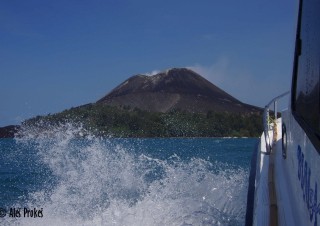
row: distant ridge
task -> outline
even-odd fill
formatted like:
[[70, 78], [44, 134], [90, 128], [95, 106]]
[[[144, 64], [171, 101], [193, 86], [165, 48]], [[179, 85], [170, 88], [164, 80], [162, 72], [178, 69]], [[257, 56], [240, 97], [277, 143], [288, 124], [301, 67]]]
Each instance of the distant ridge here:
[[174, 110], [178, 110], [196, 113], [207, 113], [207, 111], [237, 113], [245, 113], [249, 114], [262, 112], [261, 108], [243, 103], [213, 84], [200, 75], [189, 69], [183, 68], [174, 68], [151, 76], [143, 75], [141, 74], [133, 76], [126, 80], [97, 102], [108, 105], [122, 107], [128, 106], [152, 112], [161, 112], [165, 113]]

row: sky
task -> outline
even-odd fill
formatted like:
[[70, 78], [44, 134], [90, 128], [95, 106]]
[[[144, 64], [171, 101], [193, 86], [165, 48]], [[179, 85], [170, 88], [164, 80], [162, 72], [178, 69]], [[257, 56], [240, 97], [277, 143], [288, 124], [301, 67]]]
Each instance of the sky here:
[[234, 0], [134, 0], [27, 0], [0, 0], [0, 127], [12, 124], [18, 124], [31, 117], [50, 114], [81, 105], [97, 101], [126, 79], [135, 74], [149, 74], [175, 67], [188, 67], [199, 73], [207, 79], [241, 101], [250, 104], [262, 107], [274, 97], [290, 89], [298, 6], [298, 0], [248, 0], [244, 1]]

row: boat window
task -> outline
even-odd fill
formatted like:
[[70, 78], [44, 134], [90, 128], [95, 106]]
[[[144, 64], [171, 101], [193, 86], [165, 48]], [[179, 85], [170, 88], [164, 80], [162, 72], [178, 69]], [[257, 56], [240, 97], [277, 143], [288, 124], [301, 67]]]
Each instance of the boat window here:
[[320, 14], [318, 13], [320, 10], [320, 5], [319, 1], [303, 1], [298, 28], [298, 33], [296, 53], [293, 87], [292, 102], [292, 109], [295, 117], [307, 134], [318, 150], [320, 150], [320, 143], [319, 139], [320, 135], [319, 106], [319, 96], [320, 94], [319, 89], [320, 67]]

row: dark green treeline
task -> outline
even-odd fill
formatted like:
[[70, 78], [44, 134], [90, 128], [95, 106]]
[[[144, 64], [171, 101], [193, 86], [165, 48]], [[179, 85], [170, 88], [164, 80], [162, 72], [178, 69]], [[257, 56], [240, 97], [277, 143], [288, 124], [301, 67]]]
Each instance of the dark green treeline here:
[[124, 107], [120, 108], [99, 104], [90, 104], [70, 109], [56, 114], [44, 116], [39, 116], [25, 121], [23, 125], [44, 127], [62, 124], [68, 122], [82, 124], [84, 129], [95, 135], [102, 136], [125, 137], [260, 137], [263, 129], [261, 114], [242, 114], [220, 113], [210, 111], [205, 114], [185, 112], [177, 110], [166, 113], [152, 112], [144, 111], [136, 108]]

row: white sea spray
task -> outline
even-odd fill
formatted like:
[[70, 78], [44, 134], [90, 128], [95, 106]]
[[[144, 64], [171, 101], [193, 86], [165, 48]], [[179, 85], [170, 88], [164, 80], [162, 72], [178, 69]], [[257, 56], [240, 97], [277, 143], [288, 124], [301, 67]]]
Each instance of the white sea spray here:
[[79, 125], [67, 124], [48, 127], [47, 131], [43, 130], [40, 134], [36, 128], [25, 128], [21, 133], [17, 141], [28, 146], [31, 140], [42, 162], [51, 170], [56, 181], [51, 187], [31, 193], [27, 203], [30, 208], [34, 207], [43, 208], [43, 218], [27, 218], [7, 219], [7, 224], [30, 225], [149, 225], [244, 225], [244, 220], [248, 172], [241, 168], [235, 169], [219, 162], [209, 161], [198, 158], [192, 158], [188, 161], [180, 159], [179, 155], [174, 155], [166, 159], [155, 158], [146, 154], [138, 154], [129, 145], [125, 145], [113, 138], [105, 139], [92, 136]]

